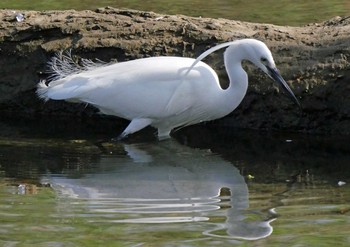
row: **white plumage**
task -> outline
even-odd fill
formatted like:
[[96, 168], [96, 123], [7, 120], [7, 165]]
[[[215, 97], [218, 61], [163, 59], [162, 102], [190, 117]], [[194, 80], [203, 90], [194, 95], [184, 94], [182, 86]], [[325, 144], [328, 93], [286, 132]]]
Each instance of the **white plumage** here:
[[[220, 118], [232, 112], [240, 103], [245, 96], [248, 84], [248, 77], [241, 65], [242, 60], [249, 60], [260, 68], [271, 77], [281, 83], [297, 102], [293, 93], [277, 71], [271, 53], [264, 43], [253, 39], [244, 39], [219, 45], [208, 50], [197, 59], [178, 57], [153, 57], [117, 63], [94, 63], [89, 60], [83, 59], [80, 65], [74, 62], [69, 54], [65, 55], [61, 54], [53, 58], [49, 64], [51, 68], [51, 77], [46, 81], [39, 82], [37, 92], [38, 96], [45, 100], [62, 100], [88, 103], [96, 107], [104, 114], [113, 115], [132, 121], [119, 137], [123, 138], [149, 125], [153, 126], [158, 129], [158, 138], [168, 138], [172, 129], [183, 126]], [[209, 54], [224, 47], [228, 47], [224, 55], [224, 61], [230, 80], [230, 86], [224, 90], [220, 86], [217, 74], [210, 66], [200, 61]]]

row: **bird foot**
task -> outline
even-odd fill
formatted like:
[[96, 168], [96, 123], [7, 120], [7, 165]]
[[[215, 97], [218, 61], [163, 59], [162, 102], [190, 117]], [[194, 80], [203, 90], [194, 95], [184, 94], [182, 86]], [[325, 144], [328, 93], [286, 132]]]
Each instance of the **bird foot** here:
[[127, 134], [124, 132], [122, 133], [117, 137], [111, 139], [111, 141], [115, 142], [119, 142], [125, 139], [126, 137], [127, 139], [128, 134]]

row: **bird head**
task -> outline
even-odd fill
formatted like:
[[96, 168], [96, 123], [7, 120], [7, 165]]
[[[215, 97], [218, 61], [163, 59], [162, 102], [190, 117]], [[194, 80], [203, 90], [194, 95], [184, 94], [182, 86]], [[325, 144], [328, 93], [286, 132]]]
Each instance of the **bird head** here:
[[263, 42], [253, 39], [246, 39], [244, 44], [241, 48], [245, 49], [247, 55], [246, 59], [250, 61], [268, 75], [272, 79], [278, 83], [281, 87], [295, 102], [300, 108], [301, 106], [298, 100], [286, 82], [280, 74], [276, 66], [271, 52], [268, 48]]

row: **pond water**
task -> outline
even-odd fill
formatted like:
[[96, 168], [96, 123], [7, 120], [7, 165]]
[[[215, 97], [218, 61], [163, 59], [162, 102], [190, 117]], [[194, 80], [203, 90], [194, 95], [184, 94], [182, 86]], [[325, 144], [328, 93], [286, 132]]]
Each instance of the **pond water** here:
[[153, 129], [147, 129], [133, 136], [125, 142], [114, 143], [107, 140], [119, 132], [123, 126], [117, 126], [113, 120], [94, 120], [97, 122], [69, 122], [49, 120], [36, 122], [0, 122], [0, 246], [349, 246], [350, 200], [350, 158], [349, 137], [329, 137], [259, 132], [226, 128], [216, 123], [185, 128], [175, 133], [172, 140], [156, 141]]
[[0, 0], [0, 8], [38, 10], [69, 9], [83, 10], [84, 9], [95, 9], [101, 7], [110, 6], [118, 8], [129, 8], [167, 14], [181, 14], [198, 17], [223, 18], [262, 23], [270, 23], [282, 25], [292, 25], [290, 26], [302, 25], [314, 22], [321, 22], [334, 17], [348, 15], [350, 10], [350, 2], [347, 0], [334, 0], [330, 1], [320, 0], [309, 1], [301, 0], [281, 0], [277, 1], [273, 0], [267, 0], [263, 1], [255, 0], [244, 1], [240, 0], [211, 0], [207, 1], [195, 0], [178, 0], [174, 1], [164, 0], [154, 0], [150, 1], [138, 0], [121, 0], [117, 1], [113, 0], [62, 0], [58, 1], [38, 0], [15, 0]]

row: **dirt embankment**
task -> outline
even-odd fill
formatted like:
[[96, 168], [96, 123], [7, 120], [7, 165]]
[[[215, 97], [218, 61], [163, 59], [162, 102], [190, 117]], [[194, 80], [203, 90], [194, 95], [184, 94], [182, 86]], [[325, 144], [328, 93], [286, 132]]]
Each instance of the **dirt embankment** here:
[[[5, 117], [17, 115], [32, 117], [48, 115], [69, 115], [90, 116], [96, 113], [94, 109], [79, 105], [51, 101], [45, 104], [35, 96], [36, 83], [45, 75], [46, 63], [55, 52], [64, 49], [71, 49], [76, 56], [92, 59], [96, 58], [106, 61], [116, 60], [122, 61], [152, 56], [169, 55], [195, 57], [216, 44], [241, 38], [254, 38], [264, 41], [271, 49], [278, 68], [299, 99], [303, 107], [302, 114], [290, 99], [280, 92], [272, 81], [252, 66], [244, 64], [249, 76], [250, 83], [247, 95], [240, 106], [229, 116], [220, 121], [235, 127], [289, 130], [319, 133], [350, 134], [350, 66], [349, 62], [350, 50], [350, 18], [337, 17], [326, 22], [299, 27], [289, 27], [250, 23], [221, 19], [213, 19], [163, 15], [147, 12], [103, 8], [95, 11], [47, 11], [43, 12], [23, 11], [25, 19], [21, 22], [17, 21], [13, 12], [8, 10], [0, 10], [0, 116]], [[223, 84], [227, 84], [221, 51], [204, 60], [216, 70], [222, 79]]]

